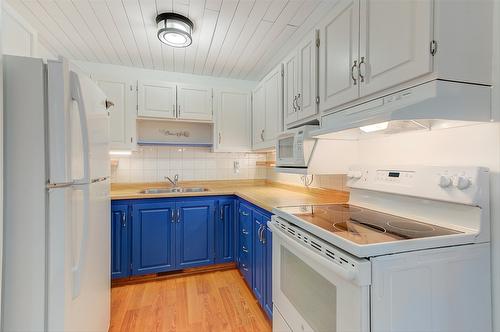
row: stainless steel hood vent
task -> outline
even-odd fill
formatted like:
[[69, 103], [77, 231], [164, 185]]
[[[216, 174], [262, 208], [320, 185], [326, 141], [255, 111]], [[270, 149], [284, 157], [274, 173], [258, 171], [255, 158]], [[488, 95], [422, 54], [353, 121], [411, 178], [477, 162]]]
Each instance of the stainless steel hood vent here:
[[479, 122], [492, 122], [491, 97], [491, 87], [487, 86], [439, 80], [434, 80], [396, 93], [326, 115], [322, 117], [321, 128], [311, 133], [312, 137], [334, 139], [360, 139], [417, 130], [431, 130], [461, 126]]

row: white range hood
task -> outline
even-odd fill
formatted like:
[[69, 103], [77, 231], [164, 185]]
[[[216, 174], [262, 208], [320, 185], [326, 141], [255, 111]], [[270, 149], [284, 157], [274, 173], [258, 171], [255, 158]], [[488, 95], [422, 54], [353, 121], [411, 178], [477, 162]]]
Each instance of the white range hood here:
[[321, 128], [312, 132], [312, 136], [318, 138], [355, 140], [380, 135], [397, 133], [415, 130], [429, 130], [461, 126], [477, 122], [492, 122], [491, 97], [491, 86], [471, 84], [440, 80], [434, 80], [371, 101], [326, 115], [322, 117]]

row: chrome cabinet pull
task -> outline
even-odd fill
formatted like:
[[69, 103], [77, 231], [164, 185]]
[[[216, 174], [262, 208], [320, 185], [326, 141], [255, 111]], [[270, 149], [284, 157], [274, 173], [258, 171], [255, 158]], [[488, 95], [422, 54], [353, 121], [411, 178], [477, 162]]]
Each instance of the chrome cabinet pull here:
[[301, 108], [299, 104], [299, 99], [301, 98], [301, 94], [299, 93], [296, 99], [296, 104], [298, 112], [299, 110], [300, 112]]
[[178, 105], [178, 116], [180, 119], [181, 115], [181, 107], [182, 106]]
[[248, 253], [248, 249], [244, 246], [242, 248], [242, 252], [247, 253]]
[[171, 211], [171, 223], [175, 223], [175, 213], [173, 208]]
[[294, 96], [293, 102], [292, 105], [295, 113], [296, 111], [297, 113], [297, 108], [296, 104], [297, 96]]
[[261, 237], [262, 239], [262, 243], [263, 245], [266, 244], [265, 232], [266, 230], [266, 225], [263, 225], [262, 229], [262, 233]]
[[177, 109], [175, 104], [173, 104], [173, 110], [174, 116], [176, 119], [177, 115]]
[[351, 76], [353, 80], [354, 83], [352, 84], [357, 85], [357, 80], [354, 75], [354, 69], [357, 69], [357, 60], [354, 60], [353, 66], [351, 68]]
[[224, 220], [224, 209], [222, 206], [220, 209], [220, 219], [223, 220]]
[[240, 213], [244, 216], [249, 216], [249, 213], [248, 213], [244, 211], [241, 211], [240, 209]]
[[364, 82], [365, 78], [366, 77], [362, 74], [362, 70], [361, 66], [364, 65], [366, 67], [365, 57], [361, 57], [361, 60], [359, 64], [359, 74], [360, 82]]
[[221, 144], [221, 132], [219, 132], [218, 135], [218, 144]]
[[264, 133], [265, 129], [262, 129], [261, 133], [260, 137], [261, 135], [261, 140], [264, 141]]
[[248, 235], [250, 233], [244, 229], [242, 229], [242, 233], [245, 235]]
[[241, 266], [244, 271], [248, 272], [249, 271], [245, 264], [242, 264]]
[[180, 223], [181, 221], [180, 213], [180, 209], [176, 209], [176, 214], [177, 222]]
[[126, 226], [126, 214], [124, 213], [122, 213], [122, 228], [125, 228]]

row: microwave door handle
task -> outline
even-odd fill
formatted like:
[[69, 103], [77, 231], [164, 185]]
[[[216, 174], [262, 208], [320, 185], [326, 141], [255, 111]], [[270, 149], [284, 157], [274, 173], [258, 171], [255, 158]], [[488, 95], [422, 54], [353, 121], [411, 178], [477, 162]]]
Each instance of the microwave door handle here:
[[77, 103], [79, 115], [80, 125], [80, 130], [82, 139], [83, 161], [83, 177], [79, 179], [75, 179], [74, 182], [76, 184], [90, 183], [90, 172], [89, 149], [89, 142], [88, 127], [85, 106], [83, 101], [82, 92], [80, 81], [76, 73], [71, 72], [70, 85], [71, 83], [71, 98]]
[[307, 256], [307, 260], [312, 260], [320, 264], [345, 280], [356, 283], [358, 276], [356, 272], [352, 270], [348, 270], [333, 263], [327, 259], [300, 244], [296, 241], [283, 234], [281, 230], [276, 226], [272, 223], [270, 223], [270, 226], [274, 235], [278, 235], [280, 241], [286, 243], [286, 245], [294, 249], [295, 251]]

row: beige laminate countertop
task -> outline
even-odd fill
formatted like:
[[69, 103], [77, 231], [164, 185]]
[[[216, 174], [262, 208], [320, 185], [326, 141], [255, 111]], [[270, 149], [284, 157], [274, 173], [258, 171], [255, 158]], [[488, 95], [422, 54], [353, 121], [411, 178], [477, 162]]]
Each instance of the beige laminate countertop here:
[[176, 193], [144, 194], [140, 192], [147, 188], [167, 188], [170, 186], [165, 183], [138, 183], [116, 184], [111, 184], [111, 200], [136, 199], [171, 197], [192, 197], [222, 195], [236, 195], [266, 210], [271, 211], [275, 207], [292, 205], [309, 204], [342, 203], [348, 200], [349, 194], [346, 192], [324, 189], [310, 188], [306, 188], [298, 186], [287, 185], [261, 180], [250, 180], [246, 181], [193, 181], [178, 183], [182, 187], [203, 187], [209, 190], [205, 192], [187, 193]]

